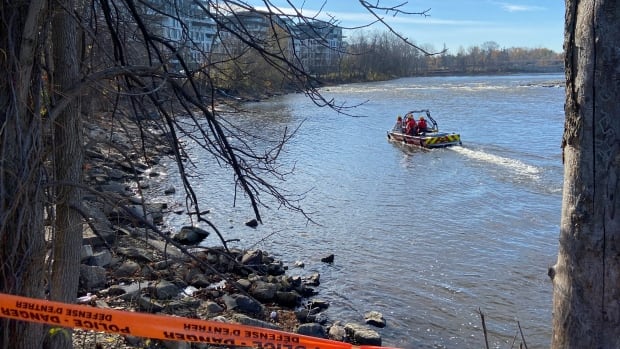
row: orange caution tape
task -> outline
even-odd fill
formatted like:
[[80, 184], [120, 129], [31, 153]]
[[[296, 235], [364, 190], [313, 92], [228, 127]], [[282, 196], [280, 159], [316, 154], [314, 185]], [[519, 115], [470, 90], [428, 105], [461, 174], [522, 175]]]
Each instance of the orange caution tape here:
[[263, 349], [374, 349], [386, 347], [366, 346], [357, 346], [347, 343], [257, 327], [212, 321], [107, 309], [37, 299], [0, 293], [0, 317], [18, 320], [48, 324], [48, 325], [97, 331], [124, 335], [176, 341], [208, 343], [218, 345], [251, 347]]

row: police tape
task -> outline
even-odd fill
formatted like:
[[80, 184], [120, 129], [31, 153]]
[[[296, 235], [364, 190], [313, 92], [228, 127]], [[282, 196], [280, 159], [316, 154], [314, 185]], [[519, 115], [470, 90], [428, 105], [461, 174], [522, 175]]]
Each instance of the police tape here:
[[165, 340], [206, 343], [216, 345], [250, 347], [262, 349], [368, 349], [387, 348], [374, 346], [355, 346], [348, 343], [252, 326], [164, 315], [158, 315], [101, 308], [50, 301], [0, 293], [0, 317], [31, 322], [47, 324], [53, 326], [83, 329], [116, 334]]

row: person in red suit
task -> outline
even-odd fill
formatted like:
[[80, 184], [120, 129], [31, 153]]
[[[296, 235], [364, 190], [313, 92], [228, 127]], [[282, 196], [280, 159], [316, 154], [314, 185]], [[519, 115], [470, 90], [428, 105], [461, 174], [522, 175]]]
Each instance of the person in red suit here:
[[416, 131], [416, 122], [413, 116], [412, 115], [408, 115], [405, 129], [407, 135], [414, 135]]
[[419, 120], [417, 124], [419, 134], [420, 133], [427, 132], [427, 123], [424, 117], [425, 116], [420, 116]]

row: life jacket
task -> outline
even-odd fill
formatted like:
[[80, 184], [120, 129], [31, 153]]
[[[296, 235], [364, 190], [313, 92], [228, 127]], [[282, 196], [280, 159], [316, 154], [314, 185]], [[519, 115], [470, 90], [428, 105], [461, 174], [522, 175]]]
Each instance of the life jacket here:
[[414, 119], [408, 119], [407, 123], [406, 124], [406, 132], [407, 134], [411, 134], [414, 132], [416, 125], [416, 123]]

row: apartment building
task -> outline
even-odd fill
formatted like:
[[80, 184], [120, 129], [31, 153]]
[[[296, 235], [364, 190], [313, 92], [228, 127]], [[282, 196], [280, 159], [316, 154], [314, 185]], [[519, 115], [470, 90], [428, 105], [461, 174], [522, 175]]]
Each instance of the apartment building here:
[[303, 22], [296, 25], [296, 35], [299, 40], [301, 45], [300, 51], [300, 59], [304, 67], [313, 74], [322, 74], [332, 72], [337, 69], [339, 61], [343, 54], [343, 35], [342, 28], [326, 21], [313, 20], [315, 21]]
[[[213, 18], [208, 17], [209, 3], [205, 0], [151, 0], [143, 10], [146, 18], [156, 28], [158, 33], [176, 46], [177, 52], [181, 53], [184, 59], [194, 67], [206, 64], [210, 59], [209, 55], [213, 52], [217, 55], [227, 54], [233, 51], [232, 45], [257, 45], [272, 51], [276, 54], [282, 54], [312, 74], [321, 74], [335, 70], [343, 49], [343, 39], [342, 28], [328, 22], [316, 20], [296, 22], [291, 18], [261, 11], [239, 11], [217, 18], [218, 26]], [[175, 57], [169, 57], [172, 63], [179, 63]]]
[[[139, 10], [143, 12], [145, 21], [152, 31], [174, 46], [176, 53], [180, 54], [183, 58], [192, 68], [204, 64], [207, 60], [207, 54], [211, 52], [217, 28], [214, 20], [206, 15], [209, 9], [209, 2], [205, 0], [152, 0], [142, 4]], [[181, 69], [179, 61], [175, 56], [170, 56], [170, 62]]]

